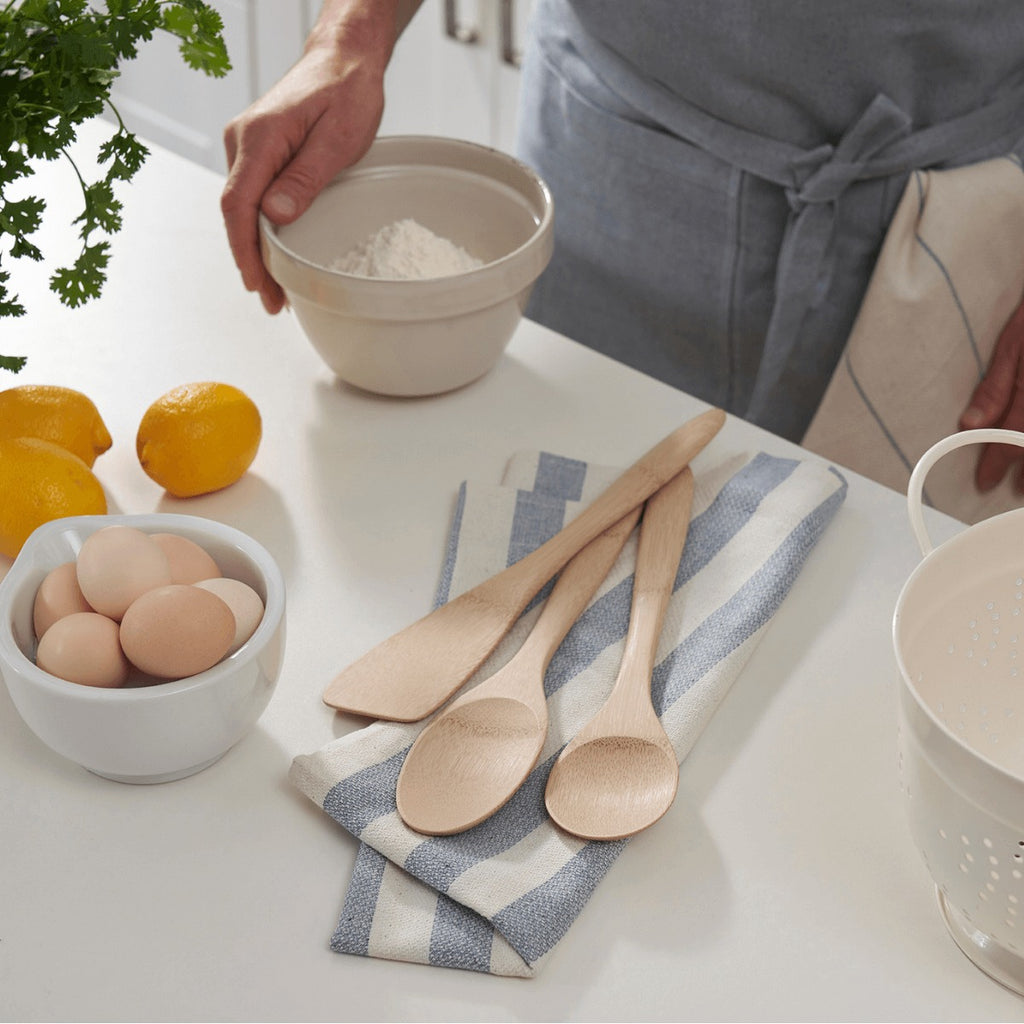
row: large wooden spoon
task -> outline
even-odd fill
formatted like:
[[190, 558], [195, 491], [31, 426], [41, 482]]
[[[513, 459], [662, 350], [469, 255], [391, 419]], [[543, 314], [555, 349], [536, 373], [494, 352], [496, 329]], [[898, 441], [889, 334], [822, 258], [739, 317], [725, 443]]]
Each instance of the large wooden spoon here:
[[639, 507], [584, 547], [560, 573], [539, 617], [521, 647], [501, 669], [446, 707], [418, 736], [406, 758], [397, 783], [397, 806], [400, 816], [413, 830], [432, 835], [448, 835], [466, 830], [493, 814], [510, 799], [537, 762], [547, 734], [548, 712], [543, 680], [550, 660], [611, 569], [640, 516]]
[[612, 692], [604, 705], [563, 750], [553, 767], [546, 786], [545, 803], [551, 818], [564, 830], [584, 839], [611, 840], [633, 835], [661, 818], [674, 801], [678, 785], [678, 765], [673, 747], [655, 712], [651, 698], [651, 677], [663, 620], [679, 565], [688, 529], [693, 492], [693, 475], [687, 468], [646, 503], [641, 527], [630, 618], [624, 654]]
[[532, 599], [541, 589], [581, 548], [636, 507], [678, 473], [708, 444], [725, 422], [725, 413], [713, 408], [689, 421], [658, 443], [551, 539], [517, 562], [386, 639], [339, 674], [327, 687], [323, 699], [331, 707], [365, 716], [404, 722], [420, 720], [441, 705], [486, 659]]

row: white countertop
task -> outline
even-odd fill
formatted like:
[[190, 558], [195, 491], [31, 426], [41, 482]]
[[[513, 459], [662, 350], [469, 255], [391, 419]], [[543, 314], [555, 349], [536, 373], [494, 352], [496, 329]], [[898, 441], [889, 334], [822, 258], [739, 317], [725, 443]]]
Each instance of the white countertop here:
[[[532, 447], [623, 466], [703, 407], [694, 400], [525, 321], [495, 371], [459, 392], [432, 399], [389, 401], [337, 384], [288, 315], [270, 319], [241, 287], [222, 236], [218, 177], [157, 149], [135, 183], [124, 190], [126, 227], [116, 239], [104, 298], [72, 312], [45, 291], [45, 270], [15, 265], [14, 282], [30, 309], [25, 319], [2, 322], [0, 352], [30, 355], [27, 370], [0, 383], [56, 383], [78, 388], [95, 400], [115, 442], [95, 465], [114, 512], [183, 511], [222, 520], [250, 532], [277, 557], [287, 580], [289, 641], [276, 695], [254, 732], [213, 767], [189, 779], [150, 788], [110, 783], [51, 753], [28, 731], [0, 686], [0, 1016], [5, 1020], [574, 1020], [1024, 1020], [1024, 1002], [990, 980], [959, 952], [940, 919], [931, 882], [908, 833], [896, 769], [896, 671], [889, 626], [898, 590], [919, 559], [901, 496], [848, 473], [849, 493], [766, 635], [682, 769], [679, 796], [666, 818], [631, 842], [536, 979], [525, 981], [333, 954], [329, 948], [357, 843], [286, 781], [289, 762], [355, 726], [320, 702], [323, 688], [337, 670], [430, 608], [457, 486], [466, 477], [496, 481], [509, 454]], [[229, 382], [250, 393], [264, 417], [264, 442], [247, 478], [221, 493], [186, 501], [172, 500], [144, 475], [133, 452], [136, 427], [148, 403], [175, 385], [204, 378]], [[732, 418], [714, 445], [799, 453], [792, 446]], [[57, 217], [70, 211], [72, 176], [56, 165], [41, 180]], [[68, 230], [54, 223], [44, 236], [67, 248]], [[936, 516], [937, 538], [957, 528]]]

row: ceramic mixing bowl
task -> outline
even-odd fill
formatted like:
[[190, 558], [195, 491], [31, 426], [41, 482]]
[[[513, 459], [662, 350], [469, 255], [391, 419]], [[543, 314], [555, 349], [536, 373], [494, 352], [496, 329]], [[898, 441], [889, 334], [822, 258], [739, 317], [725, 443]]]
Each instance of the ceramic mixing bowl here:
[[[280, 570], [268, 552], [251, 537], [229, 526], [191, 515], [157, 514], [85, 516], [54, 520], [40, 527], [27, 540], [0, 586], [0, 672], [17, 710], [30, 729], [51, 749], [101, 776], [123, 782], [152, 783], [169, 781], [191, 775], [215, 762], [251, 730], [271, 699], [283, 660], [285, 590]], [[128, 525], [149, 533], [170, 532], [197, 542], [214, 558], [224, 576], [236, 578], [254, 588], [265, 604], [264, 616], [253, 635], [235, 652], [210, 669], [184, 679], [144, 686], [107, 689], [71, 683], [43, 671], [34, 664], [33, 604], [38, 585], [53, 567], [75, 559], [85, 539], [97, 530], [110, 525]]]
[[[525, 165], [502, 152], [460, 140], [422, 136], [379, 137], [362, 160], [336, 177], [297, 221], [279, 228], [261, 217], [261, 245], [265, 266], [283, 289], [302, 328], [321, 357], [340, 379], [372, 392], [401, 396], [429, 395], [454, 389], [475, 380], [495, 365], [518, 324], [534, 283], [549, 262], [553, 244], [553, 204], [547, 185]], [[422, 279], [395, 279], [346, 273], [331, 266], [384, 227], [409, 219], [483, 262], [469, 271]]]

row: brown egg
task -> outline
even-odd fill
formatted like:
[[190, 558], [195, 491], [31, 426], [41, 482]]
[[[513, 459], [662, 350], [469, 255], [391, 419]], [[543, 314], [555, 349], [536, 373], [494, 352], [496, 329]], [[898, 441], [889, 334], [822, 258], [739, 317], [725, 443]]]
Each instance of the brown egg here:
[[95, 612], [75, 612], [59, 619], [48, 628], [37, 646], [36, 665], [47, 672], [71, 682], [98, 687], [110, 688], [122, 686], [128, 678], [130, 667], [120, 645], [118, 624], [111, 619]]
[[40, 585], [36, 593], [33, 609], [33, 626], [36, 638], [41, 638], [48, 628], [57, 620], [72, 613], [94, 611], [82, 593], [77, 580], [76, 563], [72, 561], [58, 566], [49, 572]]
[[99, 530], [85, 539], [77, 559], [77, 575], [79, 584], [86, 599], [95, 610], [119, 621], [128, 607], [137, 597], [149, 590], [172, 583], [169, 561], [158, 543], [143, 531], [123, 525], [112, 525]]
[[120, 630], [121, 646], [131, 663], [144, 672], [165, 679], [183, 678], [205, 670], [220, 661], [231, 647], [235, 633], [235, 619], [228, 605], [213, 593], [192, 585], [171, 584], [150, 590], [134, 600], [123, 615]]
[[210, 554], [198, 544], [180, 535], [169, 533], [154, 533], [149, 536], [161, 547], [167, 557], [170, 566], [172, 583], [190, 584], [213, 578], [221, 577], [220, 568]]
[[236, 651], [252, 636], [262, 619], [264, 612], [263, 602], [255, 590], [243, 582], [232, 578], [221, 577], [200, 581], [195, 585], [217, 595], [228, 605], [234, 615], [236, 626], [235, 635], [229, 653]]

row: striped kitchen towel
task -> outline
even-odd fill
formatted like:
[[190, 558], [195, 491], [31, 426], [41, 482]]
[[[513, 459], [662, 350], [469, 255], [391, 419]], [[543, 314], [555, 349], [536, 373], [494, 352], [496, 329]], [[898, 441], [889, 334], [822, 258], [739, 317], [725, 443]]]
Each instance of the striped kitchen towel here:
[[[801, 444], [829, 459], [904, 493], [917, 460], [936, 442], [959, 431], [958, 421], [988, 365], [997, 338], [1024, 295], [1024, 171], [1017, 156], [1007, 156], [949, 170], [912, 173], [890, 226], [843, 355]], [[979, 492], [972, 481], [980, 447], [964, 448], [943, 457], [929, 473], [924, 492], [925, 502], [969, 524], [1021, 505], [1010, 475], [992, 491]]]
[[[513, 798], [493, 816], [462, 834], [428, 838], [407, 828], [396, 811], [395, 784], [408, 749], [425, 723], [376, 722], [293, 762], [290, 778], [298, 788], [360, 841], [355, 868], [331, 946], [335, 951], [523, 977], [533, 977], [629, 840], [586, 842], [563, 833], [548, 819], [543, 802], [546, 777], [559, 751], [606, 698], [617, 672], [628, 622], [637, 539], [634, 532], [610, 574], [550, 662], [545, 681], [550, 715], [549, 737], [536, 767]], [[696, 485], [691, 525], [664, 626], [651, 688], [655, 703], [681, 763], [757, 643], [816, 542], [844, 499], [847, 484], [837, 472], [817, 462], [743, 453], [711, 462], [707, 451], [694, 462]], [[436, 602], [441, 605], [541, 544], [607, 485], [619, 472], [542, 452], [515, 455], [500, 487], [467, 481], [460, 488]], [[543, 592], [466, 686], [488, 677], [513, 655], [539, 614]]]

